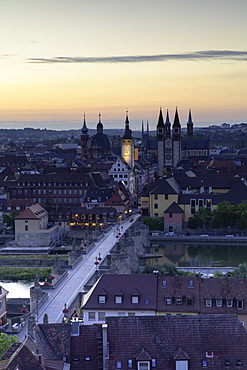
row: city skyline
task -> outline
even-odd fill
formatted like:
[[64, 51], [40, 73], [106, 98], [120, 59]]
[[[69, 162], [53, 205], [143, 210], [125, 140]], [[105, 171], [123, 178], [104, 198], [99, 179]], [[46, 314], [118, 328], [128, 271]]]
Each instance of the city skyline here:
[[226, 123], [234, 124], [247, 121], [246, 95], [247, 91], [247, 33], [245, 22], [247, 7], [246, 0], [218, 0], [198, 1], [194, 0], [154, 1], [143, 0], [141, 4], [132, 0], [121, 2], [111, 0], [86, 2], [77, 0], [47, 1], [12, 0], [0, 2], [1, 16], [2, 45], [0, 59], [1, 66], [0, 71], [1, 84], [0, 101], [0, 128], [20, 128], [29, 127], [62, 130], [81, 128], [85, 111], [87, 126], [92, 129], [96, 127], [99, 112], [105, 128], [123, 128], [127, 109], [132, 130], [140, 130], [142, 122], [149, 122], [150, 131], [156, 127], [160, 107], [165, 111], [169, 109], [171, 123], [177, 106], [182, 126], [186, 125], [189, 109], [192, 108], [192, 117], [196, 127]]

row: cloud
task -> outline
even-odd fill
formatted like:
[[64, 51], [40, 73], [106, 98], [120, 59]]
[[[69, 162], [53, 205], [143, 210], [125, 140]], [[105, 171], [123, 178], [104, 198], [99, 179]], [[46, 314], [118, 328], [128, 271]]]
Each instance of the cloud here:
[[27, 62], [36, 63], [49, 63], [47, 64], [56, 63], [114, 63], [132, 63], [155, 62], [178, 61], [182, 60], [185, 61], [195, 60], [193, 61], [202, 60], [216, 60], [239, 61], [247, 61], [247, 51], [221, 50], [209, 50], [205, 51], [199, 51], [186, 53], [176, 54], [163, 54], [147, 55], [125, 56], [96, 57], [66, 57], [40, 58], [29, 58]]
[[35, 44], [40, 44], [40, 41], [38, 41], [34, 39], [35, 40], [28, 41], [28, 43]]

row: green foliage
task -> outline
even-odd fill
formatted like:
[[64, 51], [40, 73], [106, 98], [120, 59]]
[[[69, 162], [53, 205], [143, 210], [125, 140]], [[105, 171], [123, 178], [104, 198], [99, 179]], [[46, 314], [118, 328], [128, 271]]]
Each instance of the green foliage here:
[[236, 225], [238, 230], [245, 230], [247, 227], [247, 201], [243, 201], [243, 202], [237, 205], [235, 205], [234, 209], [236, 216]]
[[16, 335], [10, 336], [4, 333], [0, 333], [0, 358], [6, 352], [12, 343], [17, 343], [18, 341], [18, 339]]
[[40, 275], [40, 280], [44, 281], [47, 277], [48, 279], [51, 274], [51, 268], [23, 268], [5, 267], [1, 267], [0, 270], [0, 280], [4, 280], [21, 281], [19, 280], [28, 281], [33, 281], [35, 278], [37, 273], [41, 274]]
[[17, 217], [20, 213], [16, 211], [14, 211], [9, 214], [11, 215], [5, 214], [3, 214], [3, 223], [6, 223], [8, 227], [12, 227], [13, 231], [15, 227], [15, 220], [14, 222], [15, 217]]
[[158, 230], [163, 231], [164, 229], [164, 222], [163, 218], [158, 218], [144, 217], [143, 220], [144, 224], [148, 225], [151, 230]]
[[166, 276], [170, 276], [179, 275], [179, 271], [177, 270], [176, 266], [170, 263], [166, 263], [162, 265], [148, 266], [145, 267], [142, 272], [144, 274], [151, 274], [155, 271], [157, 271], [161, 274]]
[[236, 220], [236, 216], [234, 206], [229, 203], [231, 202], [225, 201], [223, 202], [218, 204], [217, 208], [212, 212], [212, 221], [211, 226], [214, 228], [219, 228], [224, 227], [222, 228], [230, 227], [234, 225]]
[[191, 229], [196, 229], [199, 227], [203, 227], [204, 229], [210, 225], [210, 221], [212, 216], [212, 212], [208, 209], [206, 207], [202, 207], [191, 217], [188, 220], [187, 227]]
[[245, 263], [243, 264], [241, 264], [237, 267], [239, 268], [234, 269], [234, 270], [231, 275], [233, 276], [231, 277], [238, 278], [246, 278], [247, 276], [247, 264]]
[[218, 278], [223, 277], [226, 275], [222, 273], [223, 272], [217, 271], [214, 273], [214, 278]]

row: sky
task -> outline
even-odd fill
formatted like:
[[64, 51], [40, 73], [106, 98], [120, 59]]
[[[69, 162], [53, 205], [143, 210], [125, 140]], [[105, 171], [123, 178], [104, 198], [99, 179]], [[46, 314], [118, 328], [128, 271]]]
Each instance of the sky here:
[[168, 108], [171, 122], [177, 106], [182, 127], [186, 125], [190, 108], [195, 126], [219, 125], [224, 122], [231, 123], [247, 122], [247, 27], [246, 22], [247, 0], [85, 0], [0, 0], [0, 128], [18, 128], [29, 127], [61, 130], [81, 128], [84, 114], [88, 128], [95, 128], [100, 114], [104, 128], [123, 128], [127, 110], [131, 129], [137, 130], [148, 121], [151, 130], [156, 128], [160, 107], [165, 113]]

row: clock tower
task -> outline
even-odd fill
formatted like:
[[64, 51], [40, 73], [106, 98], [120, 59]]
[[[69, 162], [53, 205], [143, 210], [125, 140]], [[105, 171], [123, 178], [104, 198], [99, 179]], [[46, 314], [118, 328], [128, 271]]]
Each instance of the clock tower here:
[[121, 156], [130, 167], [133, 171], [134, 165], [134, 140], [132, 137], [132, 132], [129, 127], [128, 111], [127, 113], [126, 111], [125, 130], [123, 137], [121, 141]]
[[166, 170], [166, 172], [168, 172], [172, 169], [173, 165], [173, 143], [171, 137], [171, 122], [170, 124], [168, 109], [167, 112], [165, 126], [165, 132], [164, 151], [164, 163]]

